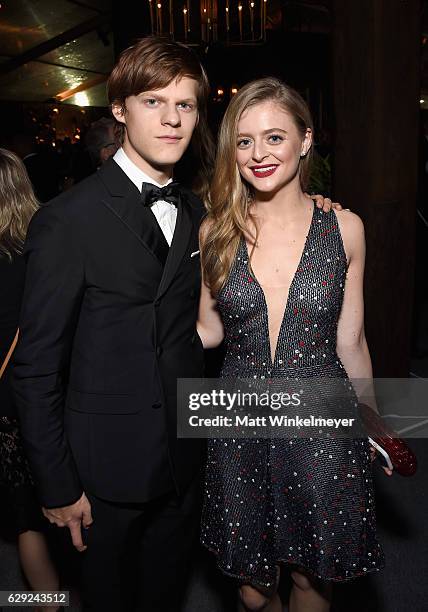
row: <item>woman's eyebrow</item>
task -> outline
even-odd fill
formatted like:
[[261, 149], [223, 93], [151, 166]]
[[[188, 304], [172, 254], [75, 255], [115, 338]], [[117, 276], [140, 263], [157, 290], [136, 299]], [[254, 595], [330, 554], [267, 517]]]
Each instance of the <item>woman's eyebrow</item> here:
[[[265, 130], [261, 133], [264, 135], [265, 135], [272, 132], [278, 132], [278, 131], [282, 132], [286, 134], [288, 133], [287, 131], [281, 128], [271, 128], [266, 130]], [[248, 134], [242, 134], [240, 132], [237, 137], [248, 136]]]

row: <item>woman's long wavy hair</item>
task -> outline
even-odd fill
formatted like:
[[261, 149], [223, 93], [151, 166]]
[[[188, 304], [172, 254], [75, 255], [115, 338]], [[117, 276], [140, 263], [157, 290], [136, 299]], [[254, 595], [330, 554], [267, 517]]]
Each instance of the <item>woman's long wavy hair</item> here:
[[0, 257], [5, 257], [11, 261], [14, 254], [21, 254], [28, 226], [33, 215], [39, 206], [24, 164], [15, 154], [8, 150], [0, 148]]
[[[238, 123], [243, 112], [250, 107], [266, 101], [276, 102], [292, 117], [303, 139], [308, 128], [314, 131], [311, 115], [307, 105], [299, 93], [276, 78], [269, 77], [253, 81], [245, 85], [232, 99], [227, 109], [220, 126], [215, 167], [207, 205], [208, 212], [203, 232], [202, 249], [202, 264], [205, 281], [210, 288], [213, 295], [217, 295], [225, 283], [228, 276], [242, 236], [250, 236], [255, 245], [257, 239], [257, 226], [249, 210], [253, 194], [250, 186], [240, 175], [236, 161]], [[312, 153], [312, 146], [304, 157], [300, 159], [298, 172], [301, 188], [305, 190], [309, 181]], [[254, 236], [249, 232], [248, 219], [252, 219], [256, 231]]]

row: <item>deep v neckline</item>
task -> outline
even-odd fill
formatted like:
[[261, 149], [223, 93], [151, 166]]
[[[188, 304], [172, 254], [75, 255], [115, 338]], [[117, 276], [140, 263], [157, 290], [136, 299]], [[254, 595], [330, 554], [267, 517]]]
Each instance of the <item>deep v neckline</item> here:
[[267, 339], [269, 360], [272, 367], [276, 364], [277, 358], [278, 346], [287, 312], [288, 312], [290, 299], [293, 291], [297, 275], [302, 265], [304, 257], [308, 247], [310, 237], [314, 225], [316, 206], [314, 202], [313, 204], [312, 216], [308, 228], [302, 252], [288, 289], [287, 297], [284, 303], [284, 308], [282, 312], [282, 316], [276, 340], [275, 351], [273, 358], [272, 357], [272, 349], [271, 339], [269, 331], [269, 313], [268, 304], [264, 290], [262, 286], [259, 282], [251, 266], [247, 243], [244, 236], [242, 238], [249, 269], [254, 282], [259, 289], [263, 298], [266, 315], [266, 335]]

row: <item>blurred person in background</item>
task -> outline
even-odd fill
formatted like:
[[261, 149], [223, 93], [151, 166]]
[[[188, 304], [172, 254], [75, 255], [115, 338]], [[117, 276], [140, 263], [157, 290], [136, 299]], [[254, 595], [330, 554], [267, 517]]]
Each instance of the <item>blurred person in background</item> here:
[[31, 182], [37, 200], [41, 203], [45, 203], [57, 196], [60, 192], [58, 161], [56, 152], [48, 145], [37, 145], [33, 135], [28, 131], [24, 131], [13, 134], [9, 146], [12, 151], [20, 157], [23, 162]]
[[92, 164], [94, 170], [98, 169], [102, 164], [115, 154], [119, 146], [115, 133], [115, 123], [114, 119], [102, 117], [102, 118], [92, 123], [86, 134], [85, 140], [85, 144], [90, 156]]
[[[32, 589], [53, 591], [59, 589], [58, 575], [50, 557], [44, 532], [48, 525], [37, 499], [32, 479], [22, 445], [18, 419], [10, 392], [8, 367], [3, 368], [16, 338], [20, 308], [24, 284], [25, 266], [21, 253], [28, 225], [32, 216], [39, 207], [23, 162], [12, 152], [0, 148], [0, 369], [4, 371], [0, 379], [0, 485], [6, 505], [6, 516], [10, 517], [11, 524], [4, 526], [17, 535], [20, 562], [26, 578]], [[40, 607], [38, 611], [56, 610], [52, 607]]]

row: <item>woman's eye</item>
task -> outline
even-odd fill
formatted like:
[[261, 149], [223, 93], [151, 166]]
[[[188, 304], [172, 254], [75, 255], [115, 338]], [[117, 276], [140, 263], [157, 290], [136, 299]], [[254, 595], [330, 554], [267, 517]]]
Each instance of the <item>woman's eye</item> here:
[[280, 137], [282, 136], [275, 134], [273, 134], [269, 136], [269, 140], [275, 144], [283, 141], [283, 137]]
[[240, 140], [239, 140], [237, 144], [238, 147], [245, 147], [249, 145], [250, 143], [250, 139], [245, 138]]

